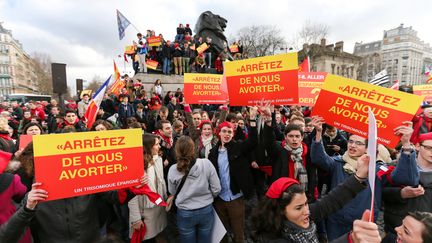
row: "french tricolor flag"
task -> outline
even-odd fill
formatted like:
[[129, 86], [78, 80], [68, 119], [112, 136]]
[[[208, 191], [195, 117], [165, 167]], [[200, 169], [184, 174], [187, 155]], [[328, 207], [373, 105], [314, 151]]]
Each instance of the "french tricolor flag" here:
[[112, 74], [110, 76], [97, 91], [92, 98], [88, 107], [86, 111], [85, 116], [87, 123], [87, 128], [91, 128], [96, 119], [97, 113], [106, 91], [110, 82]]

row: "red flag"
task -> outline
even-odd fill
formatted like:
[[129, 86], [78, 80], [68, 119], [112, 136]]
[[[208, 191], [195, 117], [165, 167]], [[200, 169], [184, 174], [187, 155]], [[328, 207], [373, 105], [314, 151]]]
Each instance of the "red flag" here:
[[309, 57], [308, 55], [299, 66], [299, 73], [300, 71], [303, 72], [310, 72], [310, 68]]
[[3, 173], [12, 157], [12, 154], [4, 151], [2, 150], [0, 150], [0, 173]]

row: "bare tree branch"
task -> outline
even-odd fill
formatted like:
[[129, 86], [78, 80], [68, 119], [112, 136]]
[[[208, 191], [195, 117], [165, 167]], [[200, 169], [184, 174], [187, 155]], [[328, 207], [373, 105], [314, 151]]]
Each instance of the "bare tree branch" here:
[[303, 49], [302, 48], [303, 44], [307, 44], [320, 43], [321, 39], [325, 38], [328, 36], [329, 32], [329, 26], [325, 24], [321, 23], [316, 23], [309, 20], [305, 21], [301, 28], [298, 32], [290, 42], [290, 46], [291, 46], [297, 50]]
[[39, 91], [39, 93], [43, 94], [52, 95], [53, 93], [52, 81], [51, 68], [51, 62], [52, 64], [51, 58], [48, 54], [36, 52], [32, 54], [32, 59], [34, 63], [35, 69], [35, 74], [36, 74]]
[[258, 57], [262, 56], [273, 55], [278, 50], [285, 47], [286, 43], [285, 38], [281, 35], [281, 31], [277, 27], [273, 26], [268, 26], [263, 25], [259, 26], [253, 26], [245, 27], [239, 30], [237, 36], [238, 40], [242, 43], [244, 52], [247, 56], [252, 57]]

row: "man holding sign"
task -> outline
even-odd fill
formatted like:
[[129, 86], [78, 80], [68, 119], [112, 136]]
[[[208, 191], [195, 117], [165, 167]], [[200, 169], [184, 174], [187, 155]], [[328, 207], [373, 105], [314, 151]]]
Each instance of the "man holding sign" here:
[[[352, 134], [348, 137], [348, 149], [343, 156], [337, 156], [331, 157], [326, 154], [322, 142], [322, 125], [325, 121], [320, 117], [313, 117], [312, 122], [316, 130], [316, 137], [311, 146], [311, 153], [312, 163], [329, 172], [331, 177], [331, 184], [329, 189], [331, 190], [344, 181], [349, 176], [356, 173], [357, 169], [357, 162], [358, 158], [367, 152], [367, 139], [358, 135]], [[413, 124], [410, 122], [404, 122], [404, 125], [400, 126], [395, 129], [395, 135], [400, 137], [403, 148], [397, 165], [392, 172], [387, 167], [380, 163], [376, 163], [376, 169], [377, 173], [375, 192], [375, 209], [379, 210], [381, 201], [381, 191], [384, 184], [391, 182], [387, 180], [390, 176], [392, 184], [401, 185], [409, 185], [413, 186], [418, 184], [419, 178], [416, 162], [416, 154], [409, 141], [413, 129], [405, 124]], [[362, 217], [362, 212], [370, 206], [371, 198], [370, 190], [364, 190], [356, 196], [356, 198], [343, 208], [330, 216], [327, 222], [327, 230], [329, 242], [349, 232], [353, 221]], [[381, 171], [387, 172], [389, 177], [382, 175]], [[378, 210], [375, 213], [377, 219]]]

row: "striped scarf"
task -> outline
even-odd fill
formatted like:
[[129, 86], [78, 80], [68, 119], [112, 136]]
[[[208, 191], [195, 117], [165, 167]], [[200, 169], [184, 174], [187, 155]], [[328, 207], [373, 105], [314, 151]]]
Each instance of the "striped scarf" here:
[[285, 142], [284, 147], [289, 153], [290, 151], [290, 156], [294, 163], [294, 170], [295, 168], [294, 175], [294, 179], [297, 179], [300, 183], [303, 189], [303, 190], [307, 191], [308, 187], [308, 181], [307, 172], [303, 164], [303, 160], [302, 156], [303, 152], [303, 147], [301, 146], [295, 149], [293, 149], [286, 143]]
[[285, 220], [284, 223], [282, 233], [283, 237], [292, 241], [292, 242], [301, 243], [319, 243], [316, 233], [316, 226], [314, 222], [310, 222], [310, 226], [306, 229], [304, 229], [294, 224], [287, 220]]

